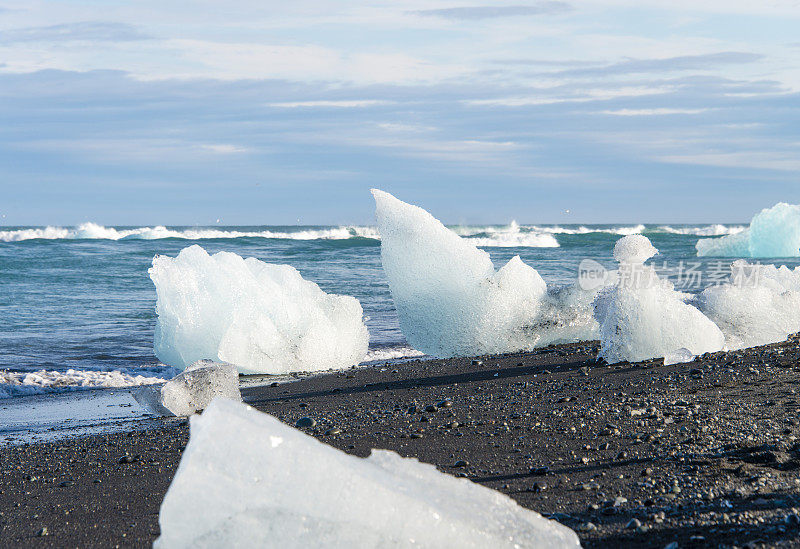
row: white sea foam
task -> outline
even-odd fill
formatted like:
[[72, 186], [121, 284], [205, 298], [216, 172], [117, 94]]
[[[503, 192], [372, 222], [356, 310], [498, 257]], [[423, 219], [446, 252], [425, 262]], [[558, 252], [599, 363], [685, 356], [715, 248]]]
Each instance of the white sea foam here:
[[700, 236], [720, 236], [738, 234], [747, 228], [743, 226], [727, 226], [720, 224], [696, 227], [680, 227], [662, 226], [658, 227], [658, 231], [673, 234]]
[[187, 229], [171, 229], [161, 226], [121, 229], [106, 227], [93, 223], [86, 223], [74, 228], [52, 227], [0, 231], [0, 241], [11, 242], [35, 239], [62, 240], [95, 239], [117, 240], [128, 239], [150, 240], [172, 238], [192, 240], [213, 239], [256, 238], [299, 240], [343, 240], [353, 238], [365, 238], [378, 239], [378, 232], [374, 227], [349, 226], [291, 231], [242, 231], [207, 228]]
[[555, 234], [578, 235], [598, 233], [622, 235], [640, 234], [646, 230], [645, 225], [639, 224], [640, 225], [613, 227], [588, 227], [584, 226], [574, 227], [550, 226], [539, 226], [535, 225], [525, 226], [523, 227], [529, 230], [546, 234]]
[[395, 347], [372, 349], [369, 350], [361, 363], [365, 363], [410, 358], [414, 358], [424, 356], [424, 353], [410, 347], [404, 347]]
[[161, 377], [126, 374], [120, 371], [86, 371], [70, 369], [64, 372], [41, 370], [33, 372], [22, 372], [0, 371], [0, 398], [6, 398], [51, 392], [59, 392], [90, 388], [115, 388], [162, 383], [167, 381]]

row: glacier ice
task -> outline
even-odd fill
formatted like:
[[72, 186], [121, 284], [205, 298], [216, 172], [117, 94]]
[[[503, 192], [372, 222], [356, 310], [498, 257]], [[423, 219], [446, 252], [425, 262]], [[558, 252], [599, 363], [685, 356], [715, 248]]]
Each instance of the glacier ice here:
[[156, 256], [149, 271], [157, 292], [157, 321], [154, 346], [156, 356], [164, 363], [182, 369], [198, 360], [206, 359], [234, 364], [241, 373], [279, 374], [300, 371], [315, 371], [347, 367], [359, 363], [366, 355], [369, 338], [360, 303], [354, 297], [326, 294], [315, 283], [305, 280], [296, 269], [288, 265], [267, 264], [254, 258], [245, 259], [233, 253], [222, 251], [211, 256], [197, 244], [182, 250], [177, 257]]
[[722, 350], [725, 343], [724, 335], [716, 325], [696, 308], [686, 303], [688, 296], [675, 291], [671, 282], [659, 278], [652, 266], [643, 265], [645, 261], [657, 253], [648, 239], [640, 234], [621, 238], [615, 246], [614, 257], [620, 263], [616, 284], [600, 293], [595, 303], [595, 316], [600, 325], [601, 349], [599, 355], [611, 364], [623, 361], [635, 362], [653, 358], [685, 354], [680, 349], [687, 349], [694, 355]]
[[539, 273], [516, 256], [496, 271], [489, 255], [469, 240], [462, 238], [423, 209], [403, 202], [388, 193], [374, 189], [377, 223], [381, 238], [381, 258], [404, 336], [413, 347], [427, 354], [439, 357], [467, 356], [529, 349], [551, 343], [596, 337], [597, 326], [591, 313], [591, 304], [594, 294], [576, 287], [565, 291], [549, 290]]
[[578, 536], [568, 528], [524, 508], [505, 495], [469, 481], [438, 472], [435, 467], [385, 450], [374, 450], [368, 459], [350, 456], [241, 403], [217, 399], [200, 415], [190, 419], [190, 439], [159, 512], [161, 536], [155, 541], [154, 548], [253, 547], [305, 548], [310, 547], [348, 548], [355, 547], [564, 548], [580, 546]]
[[186, 370], [162, 385], [147, 385], [134, 390], [133, 395], [136, 401], [155, 414], [166, 416], [188, 416], [205, 409], [217, 396], [241, 402], [239, 386], [239, 375], [236, 367], [232, 365], [203, 360], [190, 365]]
[[788, 335], [800, 332], [800, 267], [791, 270], [785, 266], [777, 268], [772, 265], [752, 265], [741, 259], [731, 264], [731, 274], [727, 283], [706, 288], [697, 298], [697, 307], [720, 327], [726, 338], [726, 347], [732, 350], [784, 341]]
[[749, 257], [753, 258], [766, 257], [795, 257], [800, 256], [800, 205], [794, 205], [783, 203], [779, 203], [771, 208], [765, 209], [754, 216], [749, 227], [741, 232], [717, 238], [702, 239], [698, 241], [696, 245], [698, 256], [735, 257]]

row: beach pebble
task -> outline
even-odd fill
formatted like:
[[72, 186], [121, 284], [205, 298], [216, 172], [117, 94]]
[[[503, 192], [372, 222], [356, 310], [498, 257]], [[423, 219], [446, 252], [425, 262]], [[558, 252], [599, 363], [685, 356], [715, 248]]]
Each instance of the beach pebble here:
[[49, 535], [49, 531], [47, 527], [43, 527], [37, 532], [37, 536], [42, 537], [47, 536]]
[[310, 428], [315, 427], [317, 423], [314, 419], [308, 417], [305, 417], [298, 419], [295, 425], [298, 428]]

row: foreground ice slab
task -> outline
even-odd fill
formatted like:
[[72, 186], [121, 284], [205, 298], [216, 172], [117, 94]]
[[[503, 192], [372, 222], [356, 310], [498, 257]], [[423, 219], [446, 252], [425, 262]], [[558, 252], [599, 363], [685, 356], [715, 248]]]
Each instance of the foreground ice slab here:
[[754, 265], [741, 260], [732, 263], [730, 280], [725, 284], [709, 287], [701, 293], [697, 301], [699, 308], [721, 328], [726, 338], [726, 347], [732, 350], [784, 341], [788, 335], [800, 332], [800, 267], [790, 271], [785, 265], [778, 268], [772, 265]]
[[220, 397], [236, 401], [242, 401], [239, 386], [239, 376], [236, 366], [208, 361], [198, 361], [176, 377], [162, 385], [143, 386], [132, 393], [136, 401], [155, 414], [162, 415], [188, 416], [205, 409], [215, 397]]
[[155, 334], [155, 355], [166, 364], [183, 369], [197, 360], [206, 359], [234, 364], [243, 373], [281, 374], [297, 371], [314, 371], [347, 367], [358, 363], [365, 357], [369, 338], [360, 303], [354, 297], [326, 294], [314, 283], [303, 279], [298, 271], [289, 265], [268, 264], [253, 258], [244, 259], [234, 253], [222, 252], [210, 256], [201, 246], [195, 245], [182, 250], [176, 258], [156, 256], [149, 274], [156, 287], [158, 317]]
[[653, 267], [644, 265], [645, 261], [658, 252], [642, 234], [623, 237], [615, 246], [614, 257], [619, 263], [619, 272], [617, 284], [599, 296], [595, 304], [595, 315], [600, 325], [601, 349], [599, 355], [610, 363], [625, 361], [633, 362], [665, 356], [670, 361], [687, 359], [688, 351], [694, 355], [723, 350], [725, 339], [719, 328], [696, 308], [685, 303], [686, 296], [676, 291], [671, 283], [658, 277]]
[[381, 257], [404, 336], [414, 348], [437, 357], [463, 356], [523, 350], [556, 342], [595, 338], [597, 326], [592, 317], [590, 304], [595, 294], [574, 288], [569, 291], [549, 292], [544, 281], [536, 270], [522, 262], [518, 255], [496, 272], [488, 253], [453, 232], [423, 209], [403, 202], [383, 191], [373, 190], [378, 228], [381, 235]]
[[755, 215], [751, 222], [750, 227], [739, 233], [717, 238], [699, 240], [696, 245], [698, 256], [737, 257], [795, 257], [800, 256], [800, 206], [780, 203], [771, 208], [765, 209]]
[[176, 474], [162, 504], [160, 514], [161, 537], [154, 543], [155, 548], [210, 547], [351, 548], [355, 547], [484, 548], [579, 548], [578, 536], [568, 528], [517, 505], [511, 498], [479, 485], [438, 472], [436, 468], [388, 451], [374, 450], [368, 459], [350, 456], [245, 405], [217, 399], [202, 415], [191, 417], [191, 436]]

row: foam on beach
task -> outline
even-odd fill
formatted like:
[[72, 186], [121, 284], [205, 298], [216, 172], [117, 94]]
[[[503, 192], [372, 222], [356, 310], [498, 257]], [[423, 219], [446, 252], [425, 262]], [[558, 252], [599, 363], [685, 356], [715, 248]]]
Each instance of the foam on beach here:
[[139, 374], [132, 375], [121, 371], [86, 371], [70, 369], [63, 372], [57, 371], [40, 370], [31, 372], [0, 371], [0, 398], [7, 398], [54, 392], [61, 392], [95, 388], [117, 388], [162, 383], [166, 381], [163, 377], [153, 376], [147, 376]]

